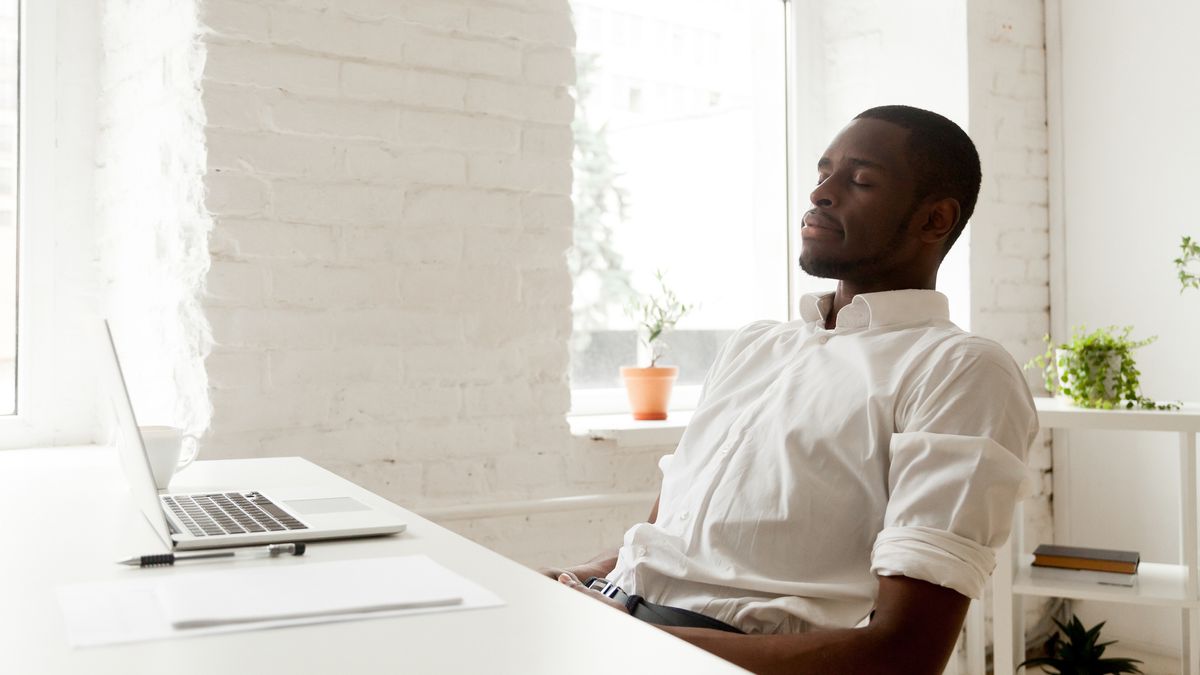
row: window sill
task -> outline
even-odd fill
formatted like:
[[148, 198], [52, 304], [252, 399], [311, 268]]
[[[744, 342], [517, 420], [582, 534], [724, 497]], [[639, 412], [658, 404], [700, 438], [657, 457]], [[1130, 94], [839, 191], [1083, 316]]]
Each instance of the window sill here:
[[618, 447], [639, 447], [678, 444], [693, 414], [691, 410], [671, 411], [667, 420], [659, 421], [635, 421], [630, 414], [586, 415], [568, 415], [572, 436], [599, 440], [615, 441]]

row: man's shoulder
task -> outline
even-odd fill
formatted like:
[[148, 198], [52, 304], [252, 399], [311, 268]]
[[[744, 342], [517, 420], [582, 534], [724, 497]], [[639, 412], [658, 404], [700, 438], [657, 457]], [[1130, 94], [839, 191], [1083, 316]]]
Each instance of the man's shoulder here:
[[743, 336], [757, 336], [786, 325], [786, 323], [777, 320], [765, 319], [749, 322], [734, 331], [734, 337]]
[[757, 320], [744, 325], [734, 331], [728, 340], [731, 345], [736, 345], [745, 346], [764, 336], [781, 329], [789, 324], [775, 320]]
[[1011, 353], [998, 342], [990, 338], [964, 330], [949, 322], [944, 326], [940, 326], [928, 336], [930, 340], [926, 351], [930, 362], [953, 368], [993, 367], [1021, 379], [1020, 368]]
[[789, 324], [775, 320], [759, 320], [744, 325], [737, 329], [725, 340], [713, 366], [719, 368], [734, 361], [752, 358], [758, 349], [757, 345], [771, 341], [771, 335], [781, 330], [785, 330]]

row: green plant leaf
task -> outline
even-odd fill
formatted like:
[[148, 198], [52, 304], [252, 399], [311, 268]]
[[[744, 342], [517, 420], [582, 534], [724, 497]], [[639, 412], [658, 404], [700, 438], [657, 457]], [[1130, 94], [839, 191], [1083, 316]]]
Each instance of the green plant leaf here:
[[1073, 615], [1069, 623], [1065, 624], [1056, 619], [1052, 620], [1059, 630], [1048, 639], [1045, 645], [1046, 656], [1025, 659], [1017, 668], [1032, 666], [1047, 666], [1056, 670], [1055, 675], [1099, 675], [1129, 673], [1138, 674], [1142, 672], [1137, 665], [1142, 661], [1126, 658], [1101, 658], [1106, 648], [1117, 641], [1098, 642], [1105, 621], [1087, 629], [1078, 617]]
[[1036, 367], [1042, 370], [1047, 391], [1067, 397], [1081, 407], [1111, 409], [1119, 405], [1126, 408], [1140, 407], [1147, 409], [1164, 410], [1179, 409], [1179, 403], [1158, 403], [1144, 396], [1140, 388], [1140, 374], [1132, 355], [1133, 351], [1154, 342], [1156, 337], [1139, 340], [1131, 340], [1132, 327], [1111, 326], [1088, 331], [1085, 325], [1074, 328], [1070, 342], [1055, 344], [1048, 335], [1043, 338], [1047, 351], [1028, 362], [1026, 368]]
[[667, 287], [662, 270], [657, 270], [655, 277], [658, 283], [658, 290], [631, 304], [629, 308], [629, 314], [638, 323], [641, 342], [646, 346], [651, 355], [650, 367], [654, 367], [665, 351], [665, 344], [662, 339], [694, 306], [685, 304], [679, 301], [675, 293]]

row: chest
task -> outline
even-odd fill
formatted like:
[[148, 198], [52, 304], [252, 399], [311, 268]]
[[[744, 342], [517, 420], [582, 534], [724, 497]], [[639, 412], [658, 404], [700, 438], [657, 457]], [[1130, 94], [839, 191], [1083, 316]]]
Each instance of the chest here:
[[705, 400], [689, 430], [701, 446], [717, 445], [735, 438], [773, 440], [801, 450], [834, 441], [862, 448], [883, 441], [895, 430], [895, 408], [914, 359], [909, 349], [889, 335], [856, 335], [842, 336], [821, 331], [794, 335], [775, 336], [735, 356], [711, 377]]

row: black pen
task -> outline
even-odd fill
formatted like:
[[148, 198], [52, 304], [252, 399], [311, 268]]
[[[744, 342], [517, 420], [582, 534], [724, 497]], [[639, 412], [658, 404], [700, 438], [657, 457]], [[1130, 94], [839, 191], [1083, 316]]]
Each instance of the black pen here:
[[118, 564], [133, 566], [146, 567], [172, 565], [179, 561], [233, 557], [234, 558], [275, 557], [288, 554], [299, 556], [304, 554], [306, 547], [304, 543], [287, 543], [256, 547], [230, 550], [179, 554], [169, 553], [138, 556], [118, 561]]

